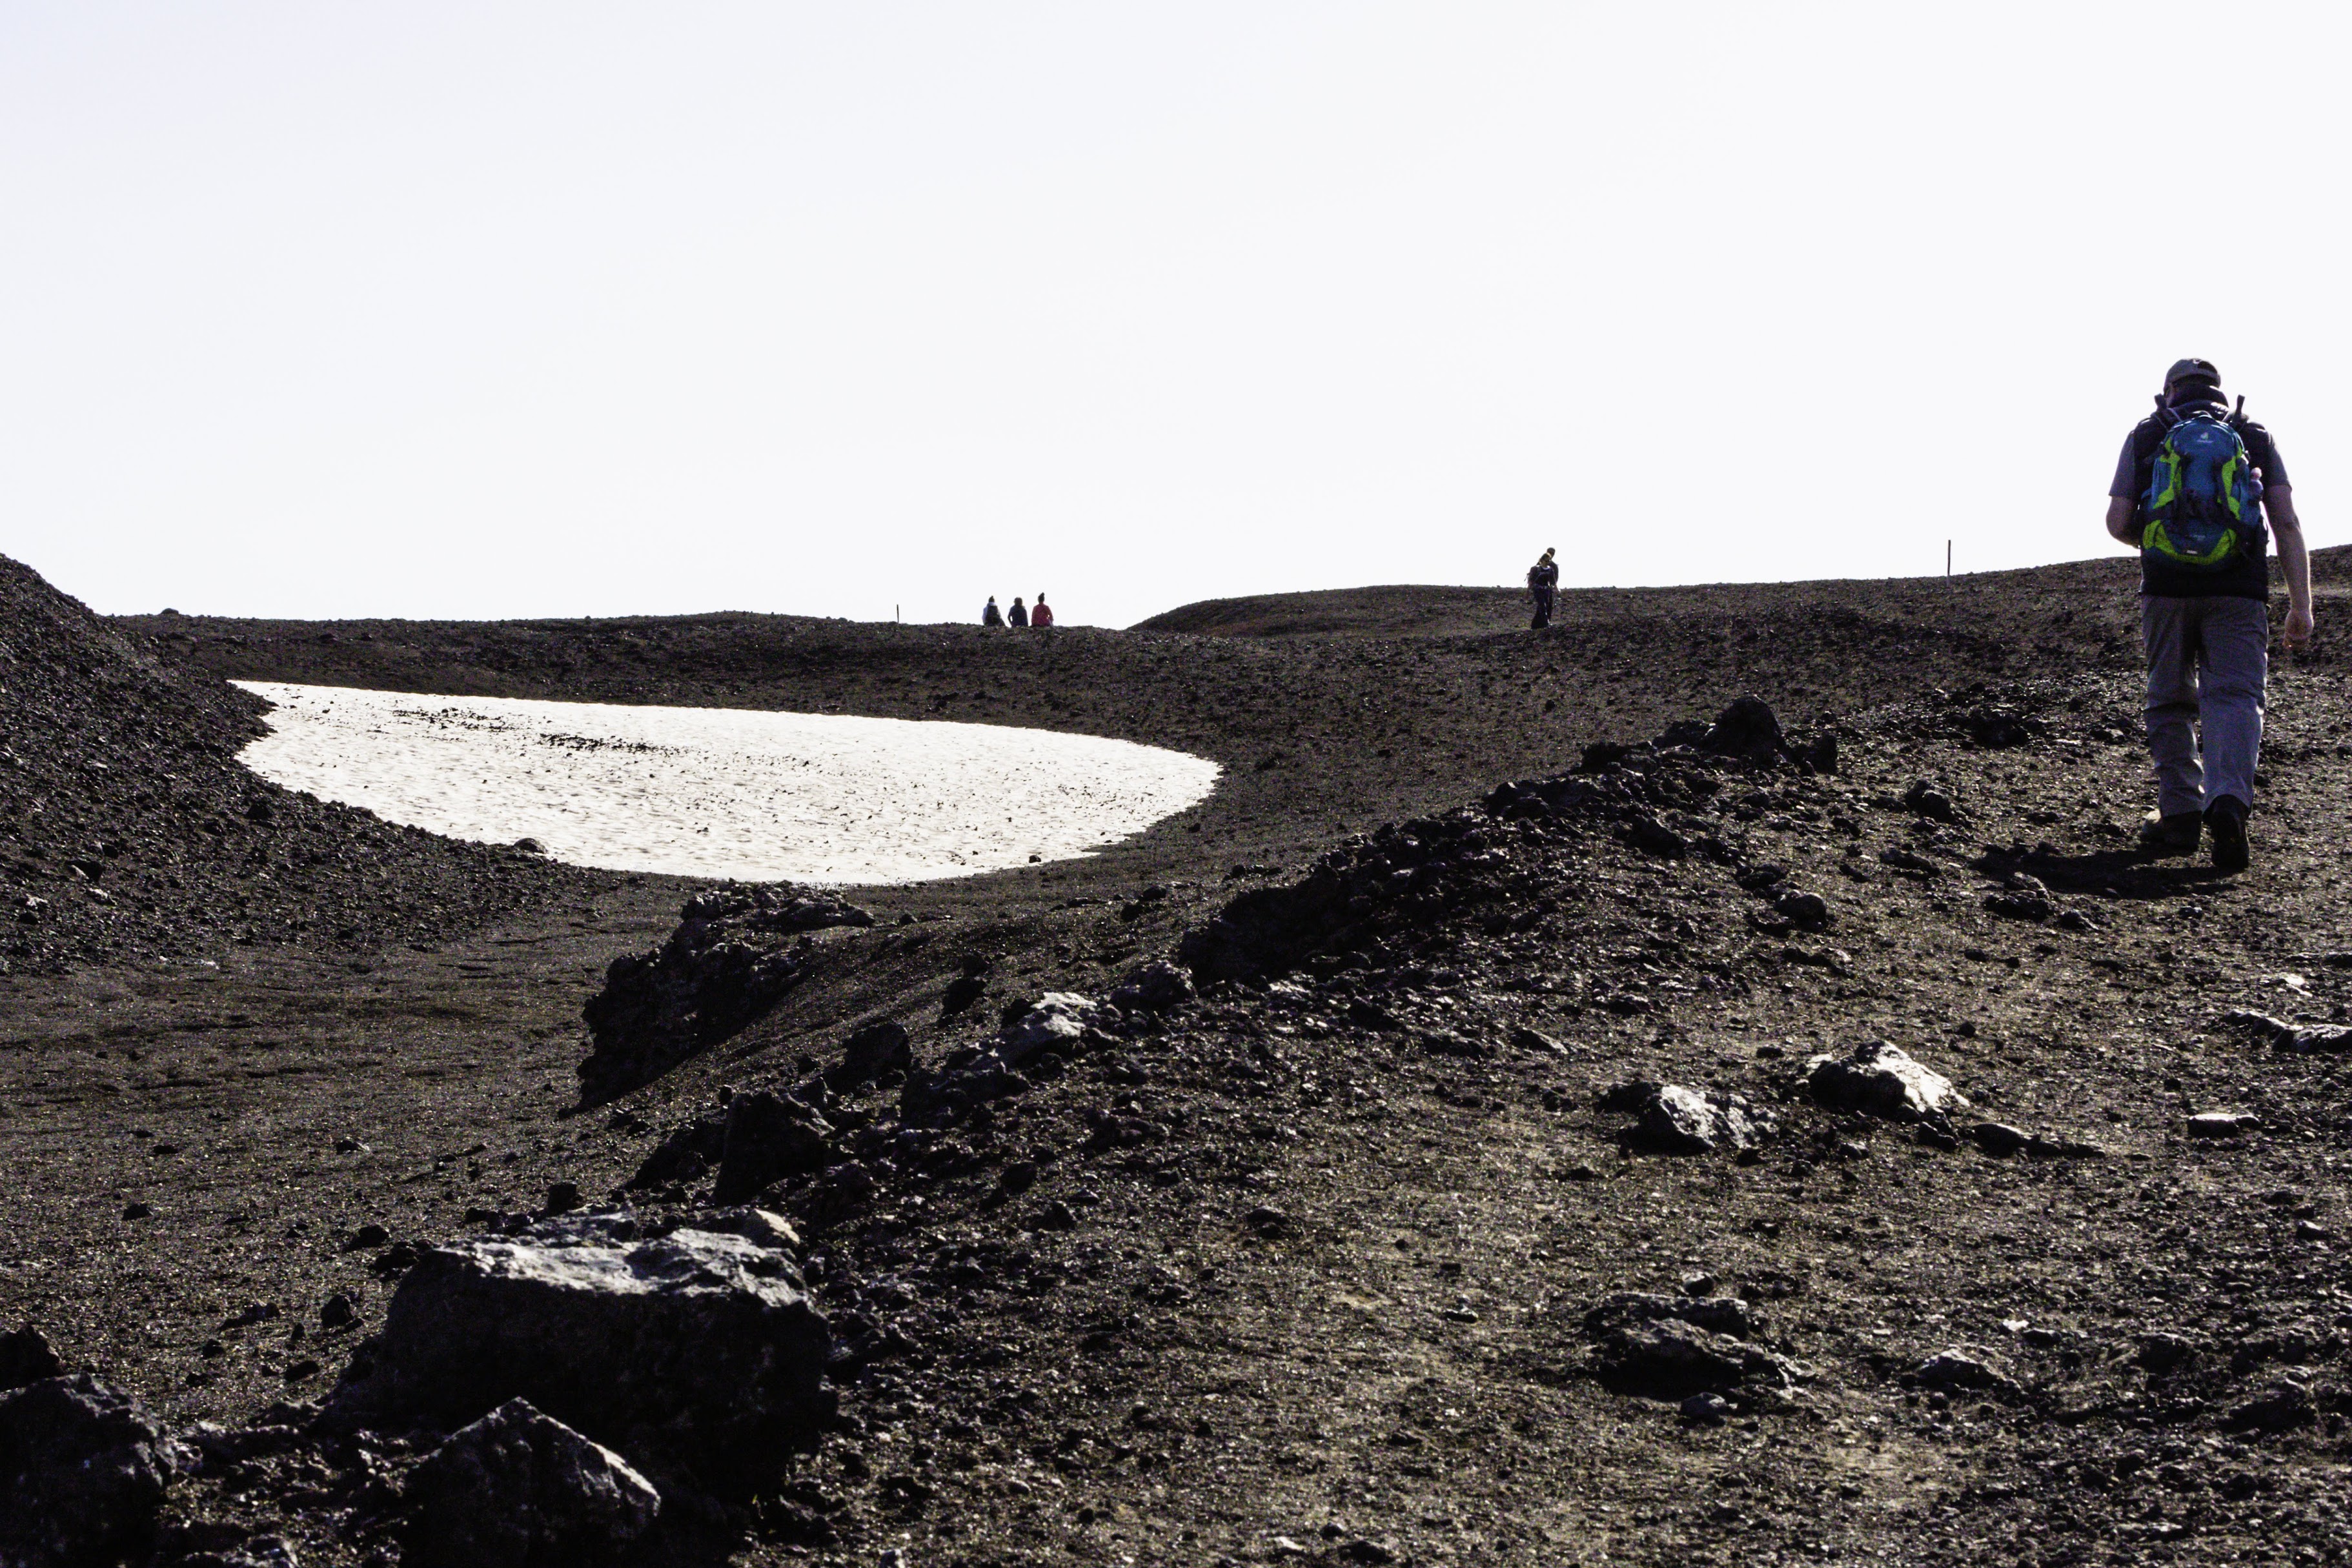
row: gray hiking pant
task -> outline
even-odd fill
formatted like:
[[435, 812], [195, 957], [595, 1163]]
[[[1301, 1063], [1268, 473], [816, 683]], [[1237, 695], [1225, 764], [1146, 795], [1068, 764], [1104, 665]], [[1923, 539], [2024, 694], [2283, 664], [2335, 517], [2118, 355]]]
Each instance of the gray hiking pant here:
[[2225, 795], [2252, 806], [2262, 733], [2267, 667], [2268, 609], [2263, 601], [2240, 597], [2210, 596], [2188, 598], [2143, 597], [2143, 642], [2147, 662], [2147, 732], [2158, 782], [2158, 810], [2166, 816], [2203, 810]]

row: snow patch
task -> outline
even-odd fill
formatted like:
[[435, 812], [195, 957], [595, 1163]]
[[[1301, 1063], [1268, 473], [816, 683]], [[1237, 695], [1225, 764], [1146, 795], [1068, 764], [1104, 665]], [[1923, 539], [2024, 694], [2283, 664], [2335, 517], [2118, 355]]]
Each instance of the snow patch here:
[[268, 780], [450, 837], [498, 843], [535, 838], [552, 858], [583, 866], [727, 879], [856, 884], [929, 881], [1082, 855], [1200, 802], [1213, 789], [1220, 768], [1189, 754], [1112, 739], [995, 726], [757, 711], [430, 695], [244, 681], [236, 684], [270, 703], [270, 734], [244, 748], [239, 760]]

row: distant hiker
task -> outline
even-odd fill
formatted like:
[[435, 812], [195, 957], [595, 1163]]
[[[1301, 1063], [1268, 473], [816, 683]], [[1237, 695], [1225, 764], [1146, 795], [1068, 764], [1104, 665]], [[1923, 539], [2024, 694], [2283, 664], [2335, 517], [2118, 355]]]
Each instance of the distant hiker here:
[[1005, 619], [996, 601], [995, 597], [991, 594], [982, 612], [982, 626], [1001, 627], [1005, 624]]
[[2147, 732], [2158, 785], [2158, 806], [2142, 826], [2142, 846], [2157, 855], [2193, 855], [2204, 829], [2211, 830], [2213, 866], [2225, 873], [2244, 870], [2251, 857], [2245, 825], [2253, 805], [2267, 674], [2269, 574], [2263, 514], [2275, 532], [2290, 603], [2282, 635], [2288, 648], [2303, 647], [2314, 632], [2308, 556], [2285, 470], [2269, 432], [2223, 402], [2219, 373], [2210, 361], [2188, 358], [2170, 366], [2156, 410], [2126, 440], [2111, 486], [2106, 531], [2141, 552], [2142, 627], [2147, 669]]
[[1559, 570], [1555, 560], [1555, 549], [1548, 548], [1527, 576], [1528, 587], [1534, 607], [1531, 629], [1541, 629], [1549, 625], [1553, 611], [1559, 579]]
[[1054, 623], [1054, 614], [1042, 591], [1036, 597], [1035, 602], [1030, 613], [1030, 625], [1034, 628], [1050, 628]]
[[1013, 601], [1006, 618], [1011, 626], [1026, 628], [1030, 623], [1030, 617], [1021, 597], [1017, 595]]

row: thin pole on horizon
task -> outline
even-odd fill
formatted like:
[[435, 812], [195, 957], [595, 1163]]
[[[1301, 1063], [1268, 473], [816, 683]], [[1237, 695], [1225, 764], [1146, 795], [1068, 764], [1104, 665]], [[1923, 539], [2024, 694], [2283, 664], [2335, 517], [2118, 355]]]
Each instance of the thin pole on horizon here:
[[1948, 538], [1947, 546], [1947, 564], [1946, 578], [1948, 585], [1952, 576], [1952, 540]]

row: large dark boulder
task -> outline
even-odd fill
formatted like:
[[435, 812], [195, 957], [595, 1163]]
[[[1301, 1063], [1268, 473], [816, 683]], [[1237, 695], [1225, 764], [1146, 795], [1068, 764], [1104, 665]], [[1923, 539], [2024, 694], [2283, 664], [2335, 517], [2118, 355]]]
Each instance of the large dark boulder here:
[[891, 1019], [879, 1019], [855, 1030], [844, 1042], [842, 1061], [825, 1073], [826, 1082], [835, 1092], [845, 1092], [891, 1073], [905, 1073], [912, 1065], [910, 1035], [904, 1026]]
[[719, 1170], [711, 1199], [723, 1207], [745, 1202], [782, 1176], [815, 1172], [832, 1162], [831, 1126], [816, 1110], [797, 1100], [763, 1092], [736, 1094], [728, 1107]]
[[406, 1487], [413, 1517], [405, 1563], [413, 1568], [550, 1568], [555, 1564], [595, 1565], [627, 1561], [632, 1544], [652, 1526], [661, 1508], [660, 1493], [620, 1456], [516, 1398], [451, 1436], [416, 1468]]
[[362, 1349], [327, 1407], [331, 1426], [457, 1427], [517, 1397], [645, 1466], [686, 1468], [707, 1488], [740, 1494], [771, 1479], [789, 1449], [811, 1442], [834, 1408], [823, 1378], [832, 1338], [787, 1254], [740, 1237], [683, 1229], [652, 1240], [629, 1240], [626, 1219], [588, 1214], [541, 1225], [518, 1238], [481, 1238], [432, 1249], [408, 1272], [388, 1307], [383, 1332]]
[[807, 976], [813, 949], [810, 934], [825, 928], [871, 926], [870, 913], [827, 893], [779, 883], [752, 888], [724, 887], [698, 894], [683, 906], [680, 924], [658, 949], [614, 960], [603, 988], [583, 1009], [594, 1048], [579, 1068], [584, 1102], [600, 1103], [645, 1083], [761, 1017]]
[[174, 1475], [190, 1462], [190, 1456], [163, 1433], [135, 1399], [84, 1374], [43, 1379], [0, 1396], [0, 1563], [13, 1568], [111, 1563], [142, 1551], [153, 1534], [157, 1512]]
[[0, 1392], [60, 1375], [64, 1367], [47, 1340], [32, 1323], [26, 1322], [16, 1332], [0, 1335]]

